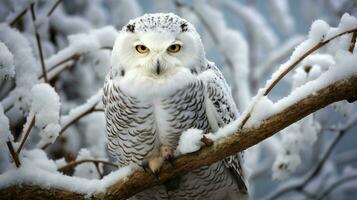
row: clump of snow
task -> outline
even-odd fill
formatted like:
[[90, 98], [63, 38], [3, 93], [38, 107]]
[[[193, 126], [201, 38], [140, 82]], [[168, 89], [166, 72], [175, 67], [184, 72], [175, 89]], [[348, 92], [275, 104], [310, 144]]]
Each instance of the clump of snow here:
[[298, 165], [300, 165], [301, 161], [301, 159], [299, 155], [295, 154], [279, 154], [276, 159], [276, 160], [273, 165], [273, 179], [286, 179], [291, 173], [295, 171]]
[[30, 96], [29, 92], [33, 86], [38, 82], [38, 76], [40, 72], [40, 67], [39, 63], [35, 60], [34, 54], [29, 42], [21, 33], [16, 30], [11, 28], [6, 24], [0, 24], [0, 40], [6, 45], [9, 50], [13, 55], [14, 64], [15, 68], [15, 74], [16, 88], [11, 93], [9, 98], [12, 103], [14, 103], [15, 107], [19, 110], [26, 113], [28, 111], [30, 104]]
[[264, 96], [258, 100], [255, 105], [254, 108], [251, 113], [250, 119], [247, 121], [246, 126], [252, 127], [255, 126], [259, 125], [261, 121], [265, 119], [273, 113], [274, 113], [274, 103], [266, 96]]
[[325, 21], [321, 20], [317, 20], [312, 23], [309, 34], [309, 39], [311, 39], [313, 41], [318, 42], [323, 41], [326, 35], [329, 30], [330, 27], [329, 26]]
[[14, 62], [14, 58], [12, 54], [9, 50], [4, 43], [0, 42], [0, 79], [11, 78], [9, 77], [14, 77], [15, 73]]
[[45, 83], [41, 83], [34, 86], [31, 91], [32, 97], [31, 111], [35, 116], [35, 125], [41, 129], [40, 136], [41, 138], [40, 145], [49, 143], [53, 143], [56, 139], [59, 133], [60, 129], [59, 120], [60, 102], [59, 97], [55, 90], [49, 85]]
[[71, 46], [76, 49], [78, 53], [86, 53], [97, 49], [101, 46], [100, 45], [98, 41], [94, 35], [86, 34], [84, 33], [81, 33], [77, 34], [68, 36], [68, 39]]
[[345, 117], [348, 117], [352, 115], [354, 111], [354, 105], [351, 103], [346, 102], [348, 101], [340, 101], [338, 102], [337, 102], [333, 104], [333, 108], [339, 113]]
[[339, 33], [345, 32], [346, 31], [354, 29], [357, 27], [357, 19], [353, 16], [349, 15], [348, 13], [344, 13], [342, 17], [341, 18], [339, 25], [335, 28], [331, 28], [327, 34], [326, 38], [328, 39], [333, 37]]
[[345, 12], [341, 18], [339, 25], [338, 24], [339, 31], [344, 32], [342, 31], [346, 31], [352, 28], [356, 28], [357, 26], [357, 21], [356, 17], [349, 15], [351, 14], [346, 13]]
[[[112, 47], [118, 33], [112, 26], [107, 26], [102, 28], [93, 30], [88, 33], [75, 34], [68, 36], [69, 42], [70, 42], [69, 46], [63, 49], [50, 57], [50, 58], [46, 59], [45, 64], [48, 69], [75, 55], [79, 55], [81, 54], [94, 52], [94, 54], [101, 54], [97, 51], [102, 47]], [[67, 63], [63, 63], [61, 67], [57, 67], [53, 70], [51, 70], [48, 74], [49, 77], [52, 77], [52, 74], [56, 74], [54, 72], [63, 70]], [[103, 55], [102, 57], [106, 58]]]
[[302, 61], [302, 66], [308, 66], [319, 65], [324, 71], [328, 70], [329, 67], [335, 64], [335, 60], [334, 60], [333, 56], [332, 56], [328, 54], [323, 54], [318, 53], [310, 55]]
[[[95, 163], [88, 162], [86, 163], [85, 163], [78, 165], [75, 167], [74, 176], [80, 177], [88, 179], [99, 179], [100, 177], [100, 175], [99, 175], [95, 165], [93, 164]], [[83, 148], [83, 149], [80, 150], [76, 159], [76, 161], [78, 161], [90, 159], [94, 159], [94, 158], [91, 153], [88, 149]], [[98, 164], [99, 170], [102, 170], [102, 166], [101, 165], [99, 166]]]
[[192, 128], [183, 132], [180, 137], [179, 143], [177, 147], [177, 154], [185, 154], [194, 152], [199, 150], [204, 144], [201, 140], [203, 136], [203, 131], [198, 129]]
[[125, 180], [136, 168], [130, 165], [119, 169], [110, 173], [100, 180], [96, 179], [89, 180], [81, 177], [71, 177], [58, 172], [56, 164], [53, 160], [49, 160], [43, 150], [39, 149], [32, 150], [23, 150], [20, 157], [21, 163], [21, 167], [17, 168], [14, 166], [1, 175], [0, 173], [0, 189], [14, 185], [25, 184], [37, 185], [43, 188], [55, 188], [77, 193], [84, 194], [89, 197], [94, 194], [106, 191], [107, 188], [120, 180]]
[[280, 132], [281, 138], [280, 146], [281, 150], [278, 151], [276, 159], [273, 165], [273, 179], [284, 179], [288, 177], [292, 173], [296, 170], [297, 166], [301, 163], [300, 153], [303, 149], [307, 147], [311, 147], [317, 140], [318, 134], [321, 130], [321, 125], [316, 121], [312, 115], [311, 115], [303, 119], [298, 122], [291, 125]]

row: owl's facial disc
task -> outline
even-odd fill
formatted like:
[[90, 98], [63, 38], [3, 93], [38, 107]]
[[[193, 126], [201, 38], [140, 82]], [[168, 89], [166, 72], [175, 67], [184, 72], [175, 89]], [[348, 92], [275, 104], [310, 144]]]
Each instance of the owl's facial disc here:
[[116, 65], [123, 68], [126, 74], [134, 73], [155, 78], [166, 78], [178, 72], [189, 71], [193, 67], [197, 67], [203, 51], [199, 40], [196, 39], [193, 34], [186, 32], [174, 34], [169, 32], [167, 33], [153, 31], [151, 32], [123, 33], [118, 38], [114, 46], [112, 60], [113, 68]]

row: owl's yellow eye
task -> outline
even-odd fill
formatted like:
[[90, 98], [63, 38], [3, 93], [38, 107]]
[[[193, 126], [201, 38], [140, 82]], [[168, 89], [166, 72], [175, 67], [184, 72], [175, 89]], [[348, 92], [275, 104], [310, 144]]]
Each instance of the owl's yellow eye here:
[[167, 50], [172, 53], [176, 53], [180, 51], [181, 47], [182, 46], [178, 44], [174, 44], [170, 46], [169, 46]]
[[142, 54], [149, 52], [149, 48], [145, 47], [147, 46], [141, 45], [136, 45], [135, 47], [137, 51], [138, 52]]

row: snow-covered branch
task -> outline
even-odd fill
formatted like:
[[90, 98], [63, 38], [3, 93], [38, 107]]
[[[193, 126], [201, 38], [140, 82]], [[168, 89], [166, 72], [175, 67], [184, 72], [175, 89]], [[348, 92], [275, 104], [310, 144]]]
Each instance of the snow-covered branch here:
[[[67, 198], [83, 198], [90, 193], [94, 198], [103, 199], [125, 199], [146, 188], [162, 183], [171, 178], [198, 168], [218, 161], [228, 156], [244, 150], [260, 142], [293, 123], [314, 112], [334, 102], [352, 98], [356, 96], [357, 80], [357, 76], [355, 75], [346, 79], [340, 80], [308, 95], [296, 102], [288, 106], [283, 110], [263, 120], [258, 126], [239, 130], [232, 128], [237, 126], [236, 122], [221, 131], [226, 133], [228, 137], [216, 140], [215, 144], [210, 147], [205, 147], [200, 151], [181, 156], [173, 161], [174, 168], [169, 164], [164, 165], [158, 179], [153, 175], [139, 170], [134, 172], [130, 171], [124, 174], [125, 179], [121, 179], [112, 180], [111, 185], [107, 185], [107, 189], [98, 192], [97, 188], [89, 191], [80, 189], [70, 192], [72, 187], [71, 183], [75, 183], [76, 177], [66, 177], [74, 180], [68, 182], [67, 187], [61, 186], [62, 189], [56, 189], [55, 184], [46, 180], [38, 180], [37, 186], [26, 184], [26, 180], [21, 187], [15, 186], [17, 182], [12, 183], [6, 180], [1, 186], [0, 195], [6, 198], [10, 198], [14, 195], [13, 191], [19, 191], [15, 194], [22, 195], [36, 195], [39, 191], [44, 196], [48, 197]], [[54, 189], [41, 189], [43, 184], [51, 185]], [[98, 180], [98, 185], [103, 180]], [[16, 172], [20, 174], [21, 170]], [[57, 179], [55, 181], [59, 184]]]

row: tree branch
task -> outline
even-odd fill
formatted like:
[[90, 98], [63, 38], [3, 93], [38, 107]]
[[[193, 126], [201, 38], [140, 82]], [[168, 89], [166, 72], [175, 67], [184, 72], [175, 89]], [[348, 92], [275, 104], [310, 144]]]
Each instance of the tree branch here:
[[[355, 34], [357, 32], [357, 28], [353, 28], [355, 29], [348, 30], [340, 33], [326, 40], [324, 40], [318, 43], [312, 47], [302, 54], [302, 55], [289, 65], [288, 65], [286, 69], [280, 73], [278, 77], [273, 80], [272, 82], [265, 86], [263, 94], [263, 96], [267, 96], [280, 80], [284, 78], [286, 74], [287, 74], [293, 69], [303, 60], [308, 56], [327, 44], [331, 41], [342, 36], [343, 35], [353, 33], [350, 49], [350, 52], [353, 52], [353, 48], [356, 41]], [[254, 109], [255, 104], [250, 108], [249, 112], [245, 115], [241, 125], [240, 128], [243, 128], [245, 124], [251, 116], [251, 114]], [[356, 97], [356, 94], [355, 96], [350, 97], [353, 101]]]
[[109, 161], [101, 160], [87, 159], [83, 159], [85, 160], [73, 161], [71, 162], [66, 165], [59, 168], [58, 167], [58, 171], [61, 171], [62, 172], [66, 170], [75, 168], [76, 166], [81, 164], [84, 163], [90, 162], [91, 163], [97, 164], [101, 163], [104, 164], [114, 167], [118, 168], [116, 167], [119, 167], [115, 164]]
[[45, 82], [48, 83], [48, 80], [46, 68], [44, 61], [43, 52], [41, 41], [40, 35], [38, 31], [37, 32], [36, 21], [36, 14], [34, 8], [35, 3], [32, 3], [30, 7], [32, 19], [34, 29], [35, 33], [35, 36], [39, 53], [41, 66], [44, 79]]
[[[126, 199], [143, 190], [162, 183], [170, 179], [189, 172], [200, 167], [209, 165], [222, 159], [228, 156], [233, 155], [254, 145], [273, 135], [291, 124], [316, 111], [332, 103], [350, 98], [357, 93], [357, 75], [347, 79], [341, 80], [322, 89], [317, 92], [306, 97], [276, 114], [265, 119], [259, 126], [252, 128], [246, 128], [239, 130], [234, 134], [220, 141], [209, 147], [203, 147], [200, 151], [178, 157], [173, 163], [174, 167], [170, 164], [165, 164], [161, 170], [159, 179], [155, 178], [151, 173], [146, 173], [142, 171], [136, 171], [124, 180], [120, 180], [108, 188], [105, 193], [96, 194], [92, 199]], [[82, 199], [86, 196], [57, 189], [42, 189], [38, 186], [33, 186], [23, 185], [21, 186], [11, 186], [7, 188], [0, 189], [0, 196], [8, 199], [30, 197], [38, 197], [39, 192], [43, 198], [64, 199], [62, 198], [75, 199]]]
[[62, 1], [63, 0], [57, 0], [56, 2], [51, 8], [47, 14], [47, 17], [51, 16], [51, 15], [53, 12], [58, 6]]
[[21, 164], [19, 160], [18, 155], [15, 151], [11, 141], [9, 141], [11, 140], [7, 141], [7, 145], [10, 152], [10, 154], [14, 161], [17, 168], [19, 168]]

